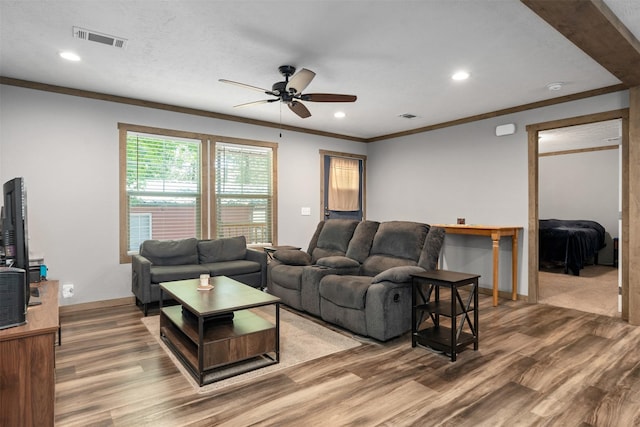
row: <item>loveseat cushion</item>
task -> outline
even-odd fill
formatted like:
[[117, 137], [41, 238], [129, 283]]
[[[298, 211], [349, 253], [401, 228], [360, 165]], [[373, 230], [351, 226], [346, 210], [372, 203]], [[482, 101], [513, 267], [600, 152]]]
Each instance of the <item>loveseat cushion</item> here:
[[346, 256], [355, 260], [361, 263], [366, 259], [370, 252], [373, 240], [380, 223], [375, 221], [364, 220], [360, 222], [356, 228], [350, 241], [346, 252]]
[[201, 264], [201, 266], [207, 269], [210, 275], [215, 276], [232, 276], [257, 272], [260, 272], [262, 267], [260, 263], [254, 261], [242, 260], [233, 260], [229, 261], [226, 261]]
[[316, 263], [317, 260], [323, 257], [338, 255], [345, 255], [348, 245], [359, 222], [355, 220], [333, 219], [326, 221], [318, 236], [317, 245], [313, 250], [312, 254], [312, 263]]
[[381, 223], [375, 235], [371, 250], [369, 255], [386, 255], [418, 261], [426, 237], [429, 230], [429, 225], [421, 223], [406, 221], [390, 221]]
[[349, 258], [345, 256], [330, 256], [322, 258], [317, 261], [317, 265], [328, 267], [337, 268], [352, 268], [356, 267], [356, 268], [360, 266], [359, 262], [353, 259]]
[[198, 240], [194, 238], [187, 238], [179, 240], [147, 240], [142, 243], [140, 247], [140, 255], [151, 261], [153, 265], [162, 266], [173, 266], [193, 264], [198, 264], [198, 254], [197, 250]]
[[284, 264], [291, 265], [302, 266], [311, 264], [311, 256], [307, 253], [300, 250], [282, 249], [275, 252], [273, 256], [278, 260]]
[[418, 265], [427, 270], [432, 270], [437, 268], [441, 249], [445, 238], [445, 229], [441, 227], [431, 227], [427, 235], [418, 263]]
[[376, 275], [371, 281], [371, 283], [378, 283], [384, 281], [389, 281], [397, 283], [402, 283], [411, 280], [411, 275], [426, 271], [425, 269], [419, 266], [399, 266], [397, 267], [393, 267], [382, 272]]
[[236, 237], [224, 238], [209, 240], [205, 240], [199, 241], [197, 245], [198, 251], [198, 262], [201, 264], [218, 262], [245, 259], [247, 249], [245, 236], [238, 236]]
[[353, 309], [362, 310], [365, 308], [367, 290], [371, 284], [371, 277], [336, 275], [328, 275], [321, 280], [319, 291], [321, 297], [339, 306]]
[[412, 260], [385, 255], [373, 255], [368, 257], [362, 265], [362, 275], [374, 277], [380, 273], [395, 267], [412, 266], [416, 266], [416, 262]]
[[179, 280], [192, 279], [199, 278], [200, 274], [205, 274], [209, 273], [209, 269], [197, 264], [190, 264], [188, 265], [162, 266], [155, 265], [151, 266], [150, 271], [151, 283], [158, 283]]
[[270, 268], [270, 273], [271, 281], [284, 288], [299, 291], [301, 288], [301, 277], [303, 272], [303, 268], [299, 266], [281, 264]]

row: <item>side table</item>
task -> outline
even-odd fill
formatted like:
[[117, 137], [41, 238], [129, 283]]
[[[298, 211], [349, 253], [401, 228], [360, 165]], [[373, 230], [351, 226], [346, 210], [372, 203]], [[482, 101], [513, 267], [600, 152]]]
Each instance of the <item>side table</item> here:
[[[412, 348], [418, 344], [436, 349], [450, 355], [451, 361], [456, 361], [456, 355], [465, 346], [473, 344], [474, 350], [478, 350], [478, 283], [479, 275], [441, 270], [433, 270], [412, 275]], [[441, 287], [450, 289], [450, 298], [446, 300], [440, 300]], [[460, 293], [461, 289], [471, 287]]]

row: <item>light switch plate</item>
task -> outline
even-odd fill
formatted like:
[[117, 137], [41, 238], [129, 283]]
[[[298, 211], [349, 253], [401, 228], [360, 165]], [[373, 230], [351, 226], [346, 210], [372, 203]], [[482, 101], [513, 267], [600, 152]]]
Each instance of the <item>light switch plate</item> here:
[[301, 210], [301, 215], [306, 216], [312, 215], [311, 214], [311, 208], [309, 207], [302, 207]]

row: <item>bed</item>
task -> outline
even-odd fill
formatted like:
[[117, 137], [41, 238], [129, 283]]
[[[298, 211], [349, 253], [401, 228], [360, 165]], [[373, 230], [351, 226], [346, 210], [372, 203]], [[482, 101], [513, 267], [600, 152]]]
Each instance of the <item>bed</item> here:
[[541, 266], [551, 264], [564, 266], [564, 272], [578, 276], [581, 270], [589, 260], [594, 259], [594, 263], [597, 264], [598, 251], [606, 246], [605, 241], [605, 228], [595, 221], [583, 220], [570, 220], [546, 219], [539, 221], [539, 260]]

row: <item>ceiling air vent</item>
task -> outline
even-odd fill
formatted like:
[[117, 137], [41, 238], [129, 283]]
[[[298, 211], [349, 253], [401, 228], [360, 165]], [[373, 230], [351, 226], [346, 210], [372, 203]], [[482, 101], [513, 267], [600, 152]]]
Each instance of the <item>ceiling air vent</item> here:
[[403, 113], [405, 114], [401, 114], [397, 117], [408, 119], [412, 119], [417, 117], [416, 115], [408, 113]]
[[126, 48], [127, 39], [117, 37], [102, 33], [78, 27], [73, 27], [73, 34], [75, 38], [91, 41], [119, 48]]

